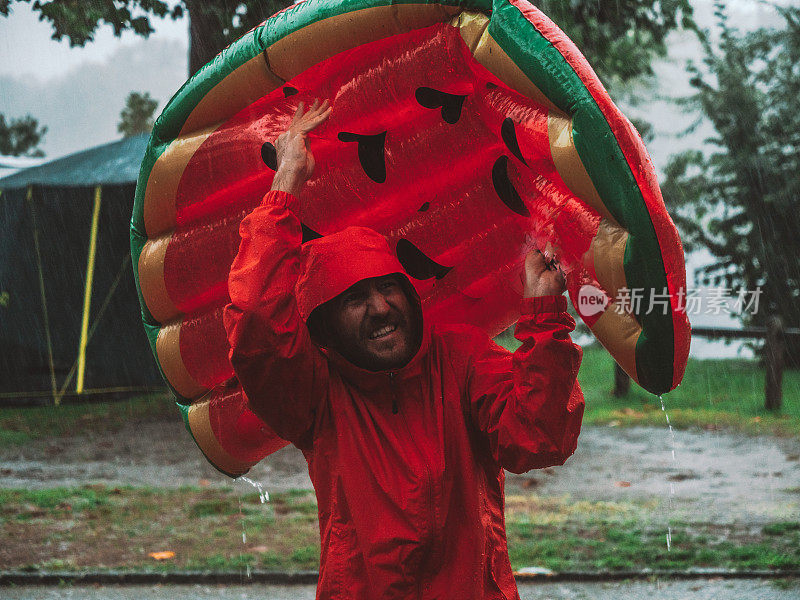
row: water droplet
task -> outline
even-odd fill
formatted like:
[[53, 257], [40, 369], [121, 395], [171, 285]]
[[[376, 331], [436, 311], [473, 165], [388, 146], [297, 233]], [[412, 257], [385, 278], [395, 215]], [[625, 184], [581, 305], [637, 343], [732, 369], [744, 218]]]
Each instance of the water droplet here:
[[263, 486], [258, 482], [256, 482], [245, 476], [240, 476], [234, 480], [239, 481], [240, 480], [250, 484], [252, 486], [257, 490], [259, 495], [260, 501], [263, 504], [269, 501], [269, 493], [263, 489]]

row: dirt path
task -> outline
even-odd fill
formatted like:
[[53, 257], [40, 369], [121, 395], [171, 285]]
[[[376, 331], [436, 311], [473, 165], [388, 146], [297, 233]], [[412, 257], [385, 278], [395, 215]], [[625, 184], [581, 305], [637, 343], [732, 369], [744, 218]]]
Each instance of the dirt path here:
[[[521, 600], [616, 600], [620, 598], [631, 600], [647, 600], [655, 597], [661, 600], [718, 600], [724, 598], [742, 600], [796, 600], [800, 585], [797, 581], [791, 581], [778, 585], [772, 582], [760, 580], [698, 580], [690, 581], [623, 582], [607, 583], [553, 583], [519, 584]], [[225, 600], [251, 600], [267, 598], [274, 600], [310, 600], [314, 598], [315, 586], [266, 586], [253, 584], [245, 586], [214, 586], [194, 585], [172, 586], [83, 586], [54, 588], [40, 587], [21, 587], [2, 590], [8, 600], [48, 600], [63, 599], [100, 600], [131, 600], [145, 598], [156, 600], [187, 600], [199, 598]]]
[[[761, 438], [717, 432], [676, 431], [672, 458], [673, 442], [667, 428], [638, 428], [588, 427], [582, 432], [577, 453], [563, 466], [518, 476], [509, 474], [507, 494], [534, 493], [541, 495], [569, 496], [573, 499], [650, 502], [654, 515], [691, 520], [702, 514], [702, 521], [759, 523], [771, 520], [800, 520], [800, 440]], [[232, 485], [231, 480], [214, 470], [204, 459], [179, 421], [135, 424], [117, 433], [60, 439], [25, 446], [0, 450], [0, 488], [38, 488], [103, 483], [110, 485], [173, 487], [202, 484], [211, 485]], [[310, 487], [303, 457], [297, 450], [286, 448], [256, 466], [248, 477], [262, 483], [268, 492]], [[244, 489], [249, 489], [243, 481], [238, 483]]]

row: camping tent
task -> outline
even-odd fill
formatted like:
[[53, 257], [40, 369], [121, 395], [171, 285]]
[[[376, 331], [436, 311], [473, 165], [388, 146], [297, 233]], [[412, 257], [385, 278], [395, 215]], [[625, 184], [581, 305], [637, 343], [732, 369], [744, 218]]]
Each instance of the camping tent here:
[[143, 330], [130, 262], [129, 225], [136, 179], [148, 136], [137, 136], [74, 154], [0, 179], [0, 372], [0, 404], [58, 402], [62, 398], [106, 397], [116, 394], [162, 389], [164, 384], [158, 372]]

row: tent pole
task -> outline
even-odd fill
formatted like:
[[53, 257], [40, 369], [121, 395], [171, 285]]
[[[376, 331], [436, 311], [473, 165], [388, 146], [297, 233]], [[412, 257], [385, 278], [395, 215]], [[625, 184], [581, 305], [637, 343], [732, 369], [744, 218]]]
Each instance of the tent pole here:
[[51, 385], [53, 400], [57, 406], [60, 402], [60, 398], [57, 393], [52, 344], [46, 298], [43, 269], [39, 240], [39, 233], [36, 218], [36, 212], [33, 200], [33, 185], [28, 185], [26, 193], [26, 201], [28, 202], [32, 218], [34, 247], [36, 256], [40, 291], [44, 322], [44, 326], [48, 352]]
[[90, 234], [85, 285], [81, 330], [78, 354], [78, 363], [76, 383], [76, 394], [82, 394], [84, 387], [85, 359], [87, 342], [94, 269], [95, 265], [98, 228], [101, 199], [101, 185], [95, 186], [94, 202]]

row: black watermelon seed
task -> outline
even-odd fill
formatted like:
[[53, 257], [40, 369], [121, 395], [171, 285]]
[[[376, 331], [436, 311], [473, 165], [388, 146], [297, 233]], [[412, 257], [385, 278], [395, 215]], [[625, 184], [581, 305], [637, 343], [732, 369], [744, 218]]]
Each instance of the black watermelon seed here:
[[347, 132], [341, 132], [337, 135], [339, 140], [345, 142], [358, 142], [358, 155], [360, 163], [365, 173], [369, 178], [378, 183], [384, 183], [386, 180], [386, 170], [384, 148], [387, 131], [373, 135], [366, 135]]
[[397, 244], [396, 248], [396, 252], [398, 259], [403, 267], [410, 276], [416, 279], [422, 280], [431, 278], [442, 279], [453, 267], [444, 266], [434, 261], [426, 255], [411, 242], [405, 239], [400, 239]]
[[265, 142], [261, 148], [261, 156], [263, 161], [268, 167], [274, 171], [277, 170], [277, 155], [276, 150], [274, 146], [271, 142]]
[[501, 128], [501, 136], [506, 146], [511, 153], [527, 166], [527, 163], [523, 157], [518, 143], [513, 120], [508, 116], [503, 122]]
[[322, 235], [308, 227], [308, 226], [301, 222], [302, 238], [302, 243], [305, 243], [311, 240], [321, 238]]
[[432, 109], [441, 108], [441, 114], [444, 121], [450, 124], [455, 124], [460, 118], [464, 102], [467, 96], [451, 94], [430, 88], [426, 87], [421, 87], [416, 90], [415, 95], [417, 102], [423, 107]]
[[509, 158], [505, 155], [498, 158], [493, 167], [492, 172], [492, 181], [496, 192], [503, 203], [514, 212], [526, 217], [530, 216], [530, 213], [516, 190], [513, 186], [508, 175], [508, 166]]

